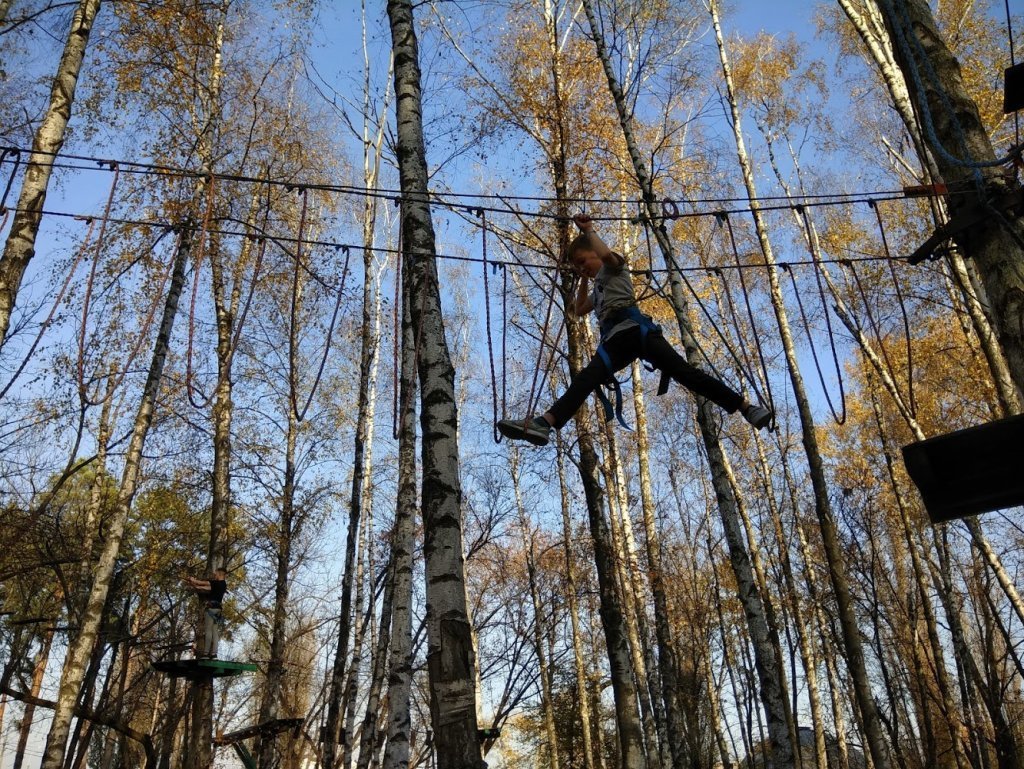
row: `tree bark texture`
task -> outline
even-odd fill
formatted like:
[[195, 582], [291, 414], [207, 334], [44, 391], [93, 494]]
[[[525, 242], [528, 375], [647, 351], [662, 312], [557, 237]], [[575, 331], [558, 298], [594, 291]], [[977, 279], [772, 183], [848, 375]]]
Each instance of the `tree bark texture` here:
[[1024, 223], [1018, 218], [1000, 211], [1000, 200], [1011, 193], [1020, 194], [1019, 184], [1003, 175], [1001, 166], [978, 167], [995, 160], [995, 154], [977, 108], [966, 89], [958, 62], [940, 32], [927, 0], [876, 0], [894, 45], [894, 53], [922, 122], [925, 139], [943, 182], [951, 189], [972, 191], [968, 194], [950, 196], [947, 202], [952, 218], [972, 206], [979, 206], [987, 213], [983, 221], [952, 235], [959, 249], [975, 263], [989, 300], [991, 317], [1019, 395], [1024, 388]]
[[428, 173], [423, 135], [420, 72], [411, 0], [389, 0], [387, 7], [395, 60], [395, 89], [397, 113], [397, 150], [402, 198], [403, 255], [409, 279], [413, 325], [419, 338], [417, 367], [420, 382], [422, 446], [422, 498], [426, 570], [427, 654], [433, 734], [439, 769], [479, 769], [483, 763], [477, 725], [475, 661], [465, 588], [462, 503], [457, 436], [457, 411], [454, 387], [454, 372], [444, 330], [436, 260], [435, 238], [428, 198]]
[[738, 156], [763, 255], [771, 267], [767, 270], [770, 292], [800, 418], [802, 436], [831, 585], [836, 599], [843, 642], [870, 753], [876, 769], [888, 769], [888, 758], [877, 708], [870, 689], [860, 632], [845, 567], [836, 523], [829, 496], [824, 467], [818, 445], [815, 424], [798, 364], [795, 346], [783, 301], [771, 245], [757, 205], [753, 174], [744, 144], [741, 120], [732, 83], [731, 72], [718, 18], [717, 0], [711, 0], [710, 7], [725, 80]]
[[[762, 701], [768, 720], [771, 749], [770, 764], [781, 767], [787, 766], [793, 762], [793, 746], [789, 735], [787, 705], [781, 670], [772, 644], [763, 597], [757, 588], [746, 548], [734, 493], [726, 469], [726, 457], [719, 437], [714, 404], [698, 397], [698, 421], [709, 462], [715, 494], [729, 546], [730, 555], [754, 648]], [[647, 214], [652, 220], [657, 218], [652, 181], [643, 156], [633, 134], [632, 119], [613, 68], [591, 0], [583, 0], [593, 40], [606, 75]], [[672, 269], [675, 261], [670, 241], [665, 233], [655, 227], [655, 236], [670, 271], [671, 295], [687, 358], [693, 364], [698, 363], [698, 352], [688, 318], [687, 304], [683, 296], [679, 276]]]
[[101, 4], [100, 0], [80, 0], [74, 14], [69, 32], [52, 86], [48, 107], [33, 139], [32, 153], [27, 164], [10, 231], [0, 261], [0, 347], [5, 340], [10, 326], [10, 320], [24, 274], [34, 254], [53, 164], [63, 145], [88, 40]]
[[191, 232], [185, 230], [175, 252], [170, 285], [145, 384], [125, 456], [121, 483], [112, 512], [105, 528], [105, 540], [94, 570], [93, 583], [77, 634], [69, 646], [62, 671], [55, 711], [47, 738], [41, 769], [60, 769], [72, 719], [80, 692], [86, 665], [96, 641], [119, 550], [139, 480], [144, 445], [154, 414], [159, 387], [178, 305], [185, 279], [185, 270], [191, 246]]
[[[416, 439], [415, 420], [416, 412], [414, 396], [417, 388], [415, 345], [410, 306], [411, 299], [407, 281], [403, 282], [402, 301], [403, 307], [400, 390], [399, 402], [404, 405], [400, 418], [398, 454], [398, 484], [395, 518], [391, 541], [393, 593], [393, 605], [391, 623], [391, 646], [388, 683], [387, 742], [382, 769], [405, 769], [409, 766], [411, 733], [410, 697], [412, 679], [412, 605], [413, 555], [416, 523], [415, 518], [417, 499], [415, 457]], [[401, 280], [396, 270], [395, 280]]]

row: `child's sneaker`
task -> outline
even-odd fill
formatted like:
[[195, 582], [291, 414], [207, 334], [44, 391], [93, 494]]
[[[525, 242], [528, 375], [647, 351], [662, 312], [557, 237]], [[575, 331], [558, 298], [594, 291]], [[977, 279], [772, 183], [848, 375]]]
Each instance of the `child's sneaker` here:
[[756, 429], [763, 429], [771, 422], [774, 417], [774, 413], [762, 405], [752, 404], [744, 408], [742, 412], [745, 419]]
[[528, 420], [500, 420], [497, 424], [497, 428], [502, 435], [510, 439], [525, 440], [536, 446], [546, 446], [550, 439], [551, 425], [541, 415]]

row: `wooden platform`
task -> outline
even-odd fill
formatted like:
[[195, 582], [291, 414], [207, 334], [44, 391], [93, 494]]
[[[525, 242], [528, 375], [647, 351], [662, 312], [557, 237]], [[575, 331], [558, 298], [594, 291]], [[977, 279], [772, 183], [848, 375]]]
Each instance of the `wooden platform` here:
[[156, 661], [152, 663], [153, 669], [174, 677], [182, 677], [192, 680], [199, 680], [207, 678], [226, 677], [236, 676], [248, 672], [257, 671], [258, 665], [251, 663], [246, 663], [215, 659], [183, 659]]
[[932, 523], [939, 523], [966, 516], [1024, 505], [1024, 415], [1001, 420], [939, 436], [905, 446], [902, 451], [907, 470], [920, 492]]
[[216, 737], [214, 741], [216, 745], [228, 745], [260, 735], [265, 738], [293, 729], [297, 729], [302, 726], [305, 720], [304, 718], [291, 718], [289, 719], [274, 719], [261, 724], [248, 727]]

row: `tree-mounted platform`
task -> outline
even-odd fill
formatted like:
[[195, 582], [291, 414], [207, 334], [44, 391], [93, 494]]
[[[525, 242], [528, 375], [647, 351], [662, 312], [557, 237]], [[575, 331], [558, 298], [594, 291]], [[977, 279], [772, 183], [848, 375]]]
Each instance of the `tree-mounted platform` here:
[[156, 661], [151, 663], [153, 669], [174, 677], [182, 677], [193, 681], [219, 677], [231, 677], [258, 670], [258, 665], [251, 663], [246, 663], [215, 659], [182, 659]]
[[948, 248], [945, 244], [952, 239], [981, 223], [992, 219], [997, 214], [1009, 219], [1015, 219], [1024, 214], [1024, 187], [1007, 193], [995, 199], [987, 201], [975, 200], [966, 203], [944, 224], [938, 227], [935, 232], [906, 259], [910, 264], [915, 265], [928, 259], [935, 259], [945, 254]]
[[1024, 414], [939, 436], [904, 446], [902, 450], [907, 471], [919, 489], [931, 521], [935, 523], [1024, 504]]
[[257, 736], [265, 738], [276, 735], [282, 732], [300, 728], [305, 722], [305, 718], [291, 718], [289, 719], [276, 719], [217, 736], [214, 741], [217, 745], [225, 746]]
[[267, 739], [288, 730], [299, 730], [304, 723], [305, 718], [295, 718], [291, 719], [275, 719], [216, 737], [214, 743], [219, 746], [231, 746], [246, 769], [256, 769], [257, 762], [243, 743], [247, 739], [258, 736]]

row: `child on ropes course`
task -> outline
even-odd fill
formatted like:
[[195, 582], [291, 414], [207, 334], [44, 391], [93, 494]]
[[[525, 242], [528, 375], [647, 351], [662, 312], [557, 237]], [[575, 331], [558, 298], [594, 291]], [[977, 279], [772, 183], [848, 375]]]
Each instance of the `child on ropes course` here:
[[197, 658], [216, 659], [220, 630], [224, 623], [222, 611], [222, 603], [227, 590], [226, 577], [226, 569], [217, 567], [207, 579], [198, 579], [188, 575], [183, 576], [183, 580], [205, 604], [203, 641], [201, 645], [197, 644], [196, 653]]
[[[568, 260], [581, 279], [576, 298], [568, 311], [579, 317], [593, 310], [600, 324], [601, 342], [594, 357], [571, 381], [565, 393], [543, 414], [522, 420], [502, 420], [497, 422], [498, 429], [504, 436], [542, 446], [549, 442], [552, 428], [561, 429], [576, 413], [588, 396], [617, 372], [638, 358], [648, 361], [663, 372], [662, 392], [667, 385], [667, 375], [693, 392], [714, 402], [729, 413], [740, 412], [746, 420], [757, 429], [765, 428], [775, 416], [769, 409], [749, 402], [722, 382], [688, 363], [664, 338], [659, 327], [638, 309], [631, 276], [623, 257], [609, 248], [596, 233], [591, 218], [580, 213], [573, 218], [581, 232], [569, 245]], [[590, 290], [588, 279], [593, 279], [595, 285]]]

